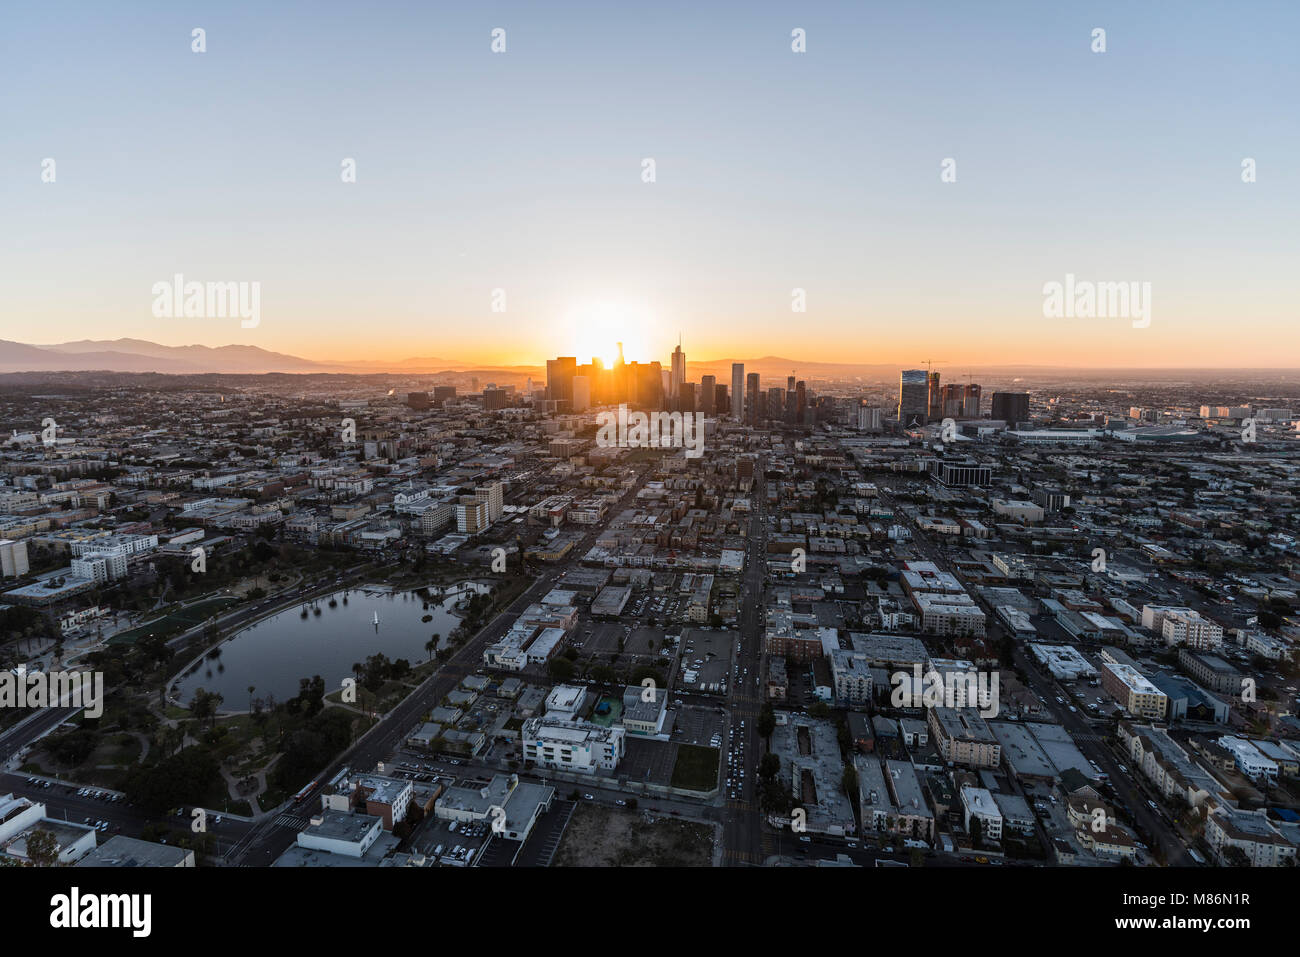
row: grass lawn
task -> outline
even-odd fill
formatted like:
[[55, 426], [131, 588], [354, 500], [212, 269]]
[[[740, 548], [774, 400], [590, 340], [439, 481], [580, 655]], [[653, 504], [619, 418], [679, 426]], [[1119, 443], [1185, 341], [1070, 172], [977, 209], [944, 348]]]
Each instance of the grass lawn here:
[[130, 644], [143, 637], [154, 636], [169, 638], [208, 619], [217, 613], [240, 601], [232, 596], [204, 600], [191, 606], [143, 623], [106, 641], [106, 645]]

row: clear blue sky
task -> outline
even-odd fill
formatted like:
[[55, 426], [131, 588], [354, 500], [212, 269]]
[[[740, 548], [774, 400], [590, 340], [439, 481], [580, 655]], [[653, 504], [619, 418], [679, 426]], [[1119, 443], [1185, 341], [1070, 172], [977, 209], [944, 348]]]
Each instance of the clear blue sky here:
[[[28, 342], [133, 336], [171, 344], [242, 342], [319, 358], [432, 355], [522, 361], [595, 350], [594, 337], [619, 335], [665, 362], [680, 328], [693, 358], [776, 353], [811, 359], [914, 362], [922, 358], [1149, 365], [1299, 365], [1300, 233], [1300, 3], [551, 3], [46, 3], [9, 5], [0, 36], [0, 275], [6, 289], [0, 337]], [[1139, 331], [1123, 320], [1044, 319], [1041, 286], [1070, 272], [1091, 280], [1145, 280], [1153, 285], [1152, 326]], [[150, 286], [179, 272], [195, 280], [260, 280], [263, 320], [256, 330], [215, 319], [155, 319]], [[636, 330], [580, 328], [592, 303], [607, 303]], [[808, 313], [790, 313], [791, 288], [807, 289]], [[342, 158], [356, 158], [358, 183], [340, 183]], [[508, 313], [490, 313], [491, 289], [507, 290]], [[507, 29], [507, 53], [489, 52], [492, 28]], [[807, 30], [807, 54], [791, 53], [790, 29]], [[1241, 183], [1242, 158], [1257, 159], [1258, 183]], [[640, 182], [641, 158], [656, 159], [658, 182]], [[957, 159], [957, 183], [939, 182], [943, 158]], [[57, 160], [57, 183], [40, 183], [42, 158]], [[207, 53], [191, 53], [191, 28], [207, 30]], [[1107, 30], [1107, 53], [1090, 52], [1092, 28]]]

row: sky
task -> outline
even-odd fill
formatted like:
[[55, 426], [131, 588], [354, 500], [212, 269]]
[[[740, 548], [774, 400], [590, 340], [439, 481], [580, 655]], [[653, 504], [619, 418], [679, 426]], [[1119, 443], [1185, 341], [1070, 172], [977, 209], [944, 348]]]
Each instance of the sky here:
[[[135, 337], [169, 345], [241, 343], [320, 360], [440, 357], [485, 363], [536, 364], [553, 355], [610, 356], [621, 339], [627, 359], [667, 361], [679, 334], [690, 359], [782, 355], [811, 361], [1116, 366], [1300, 367], [1300, 123], [1300, 5], [1292, 2], [690, 3], [60, 3], [11, 5], [0, 31], [0, 338], [32, 343]], [[156, 317], [153, 287], [179, 273], [188, 281], [260, 283], [260, 321], [244, 329], [236, 317]], [[1150, 283], [1149, 324], [1112, 316], [1045, 316], [1045, 283], [1075, 281]], [[491, 52], [493, 29], [505, 29], [505, 53]], [[192, 52], [193, 28], [205, 30], [206, 53]], [[791, 50], [794, 29], [806, 31], [806, 53]], [[1092, 52], [1094, 28], [1105, 29], [1105, 53]], [[1245, 159], [1254, 159], [1256, 182], [1241, 181]], [[356, 182], [342, 182], [346, 159], [355, 160]], [[955, 160], [955, 182], [942, 181], [944, 160]], [[644, 159], [654, 159], [655, 182], [643, 182]], [[42, 182], [45, 159], [54, 159], [55, 182]]]

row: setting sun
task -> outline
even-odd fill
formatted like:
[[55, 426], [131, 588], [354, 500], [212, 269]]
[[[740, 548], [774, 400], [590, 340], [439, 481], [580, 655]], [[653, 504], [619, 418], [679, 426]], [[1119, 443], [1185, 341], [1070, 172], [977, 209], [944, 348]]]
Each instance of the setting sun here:
[[651, 343], [660, 341], [653, 312], [643, 304], [609, 301], [578, 303], [565, 314], [558, 341], [565, 343], [570, 352], [582, 363], [598, 357], [606, 367], [612, 367], [619, 354], [618, 342], [623, 344], [624, 361], [648, 361], [658, 358]]

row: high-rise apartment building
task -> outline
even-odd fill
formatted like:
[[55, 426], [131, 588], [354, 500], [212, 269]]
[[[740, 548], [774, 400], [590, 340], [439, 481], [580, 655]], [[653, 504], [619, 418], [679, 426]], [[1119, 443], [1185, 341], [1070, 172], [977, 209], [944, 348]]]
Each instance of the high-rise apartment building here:
[[950, 383], [942, 387], [940, 405], [940, 417], [947, 417], [956, 418], [963, 416], [964, 387], [958, 383]]
[[944, 417], [942, 397], [940, 387], [940, 373], [931, 371], [928, 375], [927, 399], [928, 403], [928, 416], [931, 421], [936, 421]]
[[981, 386], [977, 384], [969, 384], [965, 386], [963, 396], [962, 417], [970, 419], [979, 418], [981, 401]]

